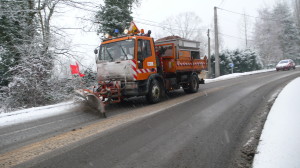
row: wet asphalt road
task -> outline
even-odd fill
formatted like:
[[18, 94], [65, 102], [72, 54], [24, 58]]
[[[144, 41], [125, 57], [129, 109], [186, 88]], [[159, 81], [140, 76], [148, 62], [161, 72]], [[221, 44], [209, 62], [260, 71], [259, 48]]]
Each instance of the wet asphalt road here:
[[[57, 116], [34, 122], [0, 128], [0, 162], [5, 167], [15, 166], [20, 167], [99, 167], [103, 168], [120, 167], [190, 167], [215, 167], [233, 167], [235, 160], [234, 155], [241, 144], [248, 140], [243, 137], [247, 133], [245, 128], [250, 124], [250, 118], [260, 109], [261, 105], [266, 104], [273, 94], [294, 78], [300, 77], [299, 69], [295, 71], [270, 72], [246, 76], [238, 78], [201, 85], [198, 93], [187, 95], [180, 90], [170, 94], [170, 98], [156, 105], [149, 105], [141, 98], [129, 100], [124, 103], [110, 106], [107, 108], [109, 119], [99, 119], [97, 115], [84, 107], [71, 111], [61, 116]], [[133, 111], [144, 114], [147, 110], [163, 109], [152, 114], [122, 123], [95, 134], [81, 134], [81, 138], [44, 152], [28, 157], [14, 165], [14, 161], [10, 164], [6, 163], [8, 156], [20, 153], [32, 144], [42, 142], [53, 142], [54, 147], [59, 138], [48, 141], [51, 137], [58, 137], [62, 134], [66, 135], [66, 142], [71, 135], [67, 134], [80, 129], [84, 132], [106, 122], [115, 122], [113, 117], [125, 116]], [[36, 147], [29, 152], [34, 153], [39, 145], [31, 145]]]

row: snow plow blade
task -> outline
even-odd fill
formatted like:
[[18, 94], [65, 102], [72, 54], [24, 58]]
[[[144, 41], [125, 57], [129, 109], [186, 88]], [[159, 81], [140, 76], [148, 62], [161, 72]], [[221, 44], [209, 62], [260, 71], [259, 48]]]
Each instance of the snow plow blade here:
[[80, 90], [76, 90], [75, 93], [79, 96], [85, 99], [87, 103], [89, 106], [90, 107], [96, 110], [101, 114], [102, 114], [103, 117], [106, 118], [106, 115], [104, 106], [105, 106], [103, 102], [94, 94], [93, 93], [93, 92], [87, 89], [78, 89]]

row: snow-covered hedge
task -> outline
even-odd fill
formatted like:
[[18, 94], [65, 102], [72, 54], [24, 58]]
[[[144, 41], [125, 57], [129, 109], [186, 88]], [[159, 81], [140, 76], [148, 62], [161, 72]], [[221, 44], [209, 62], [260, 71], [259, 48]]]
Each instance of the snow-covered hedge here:
[[[220, 59], [220, 74], [223, 75], [230, 74], [232, 70], [230, 66], [230, 62], [234, 64], [233, 72], [236, 73], [246, 72], [263, 69], [262, 68], [262, 64], [257, 53], [253, 50], [249, 49], [241, 50], [238, 49], [234, 50], [225, 50], [221, 52], [219, 57]], [[215, 61], [215, 57], [213, 54], [211, 58], [212, 62], [212, 66], [213, 74], [214, 74]]]

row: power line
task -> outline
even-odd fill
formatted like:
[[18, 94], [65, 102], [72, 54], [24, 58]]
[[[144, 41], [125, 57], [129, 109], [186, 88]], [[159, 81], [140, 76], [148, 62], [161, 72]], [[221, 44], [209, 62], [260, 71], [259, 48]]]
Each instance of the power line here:
[[146, 21], [159, 24], [158, 22], [153, 21], [146, 19], [138, 18], [134, 16], [133, 15], [134, 18]]
[[229, 12], [234, 14], [243, 15], [241, 16], [246, 16], [258, 19], [260, 19], [260, 17], [253, 16], [246, 14], [244, 14], [237, 12], [225, 9], [218, 7], [216, 8], [227, 12]]
[[224, 0], [222, 0], [220, 4], [217, 6], [222, 6], [224, 2]]
[[[145, 19], [134, 17], [134, 20], [141, 20], [149, 22], [150, 22], [152, 23], [147, 23], [139, 21], [137, 21], [137, 22], [151, 26], [160, 27], [160, 28], [174, 30], [181, 31], [180, 27], [172, 25], [169, 25], [162, 23], [157, 22]], [[189, 29], [189, 31], [207, 31], [207, 29], [198, 28], [196, 29]], [[177, 28], [178, 29], [174, 29], [173, 27]], [[172, 26], [172, 28], [170, 28], [170, 26]], [[155, 24], [150, 24], [153, 23]]]
[[[146, 19], [140, 18], [133, 16], [135, 19], [141, 20], [153, 23], [161, 25], [167, 25], [163, 27], [170, 26], [180, 28], [178, 26], [170, 25], [169, 23], [169, 25], [165, 23], [161, 23], [154, 21]], [[203, 29], [199, 28], [200, 29], [190, 29], [192, 30], [196, 30], [207, 31], [207, 29]]]
[[[245, 40], [245, 39], [238, 37], [226, 34], [221, 33], [217, 33], [220, 35], [232, 38], [243, 40]], [[247, 41], [255, 41], [253, 40], [247, 39], [249, 40]]]
[[[161, 28], [166, 29], [170, 29], [179, 31], [179, 29], [168, 28], [168, 27], [156, 25], [142, 22], [138, 21], [135, 22], [147, 25]], [[231, 38], [233, 38], [241, 40], [245, 40], [245, 39], [238, 37], [222, 33], [218, 33], [219, 35]], [[248, 38], [248, 41], [252, 41], [254, 40], [249, 40]], [[190, 31], [194, 31], [192, 30], [187, 30]], [[156, 23], [153, 21], [152, 21], [152, 22]], [[203, 30], [205, 29], [200, 29], [202, 30]], [[199, 29], [195, 29], [198, 30], [199, 30]], [[214, 32], [213, 30], [212, 32]]]
[[235, 14], [236, 14], [249, 17], [259, 19], [265, 20], [276, 21], [280, 21], [282, 20], [267, 18], [259, 17], [250, 15], [243, 13], [241, 13], [229, 10], [218, 7], [217, 6], [218, 9], [228, 12]]

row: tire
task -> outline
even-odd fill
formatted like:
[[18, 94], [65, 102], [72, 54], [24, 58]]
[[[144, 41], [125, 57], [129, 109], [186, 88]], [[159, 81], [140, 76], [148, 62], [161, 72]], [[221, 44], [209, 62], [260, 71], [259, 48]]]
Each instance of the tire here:
[[160, 102], [162, 98], [162, 90], [163, 90], [160, 83], [157, 80], [153, 79], [150, 84], [148, 94], [146, 96], [147, 101], [152, 104]]
[[190, 77], [190, 81], [189, 85], [187, 89], [185, 89], [183, 90], [187, 93], [194, 93], [198, 92], [199, 86], [199, 80], [197, 76], [195, 75], [191, 75]]

